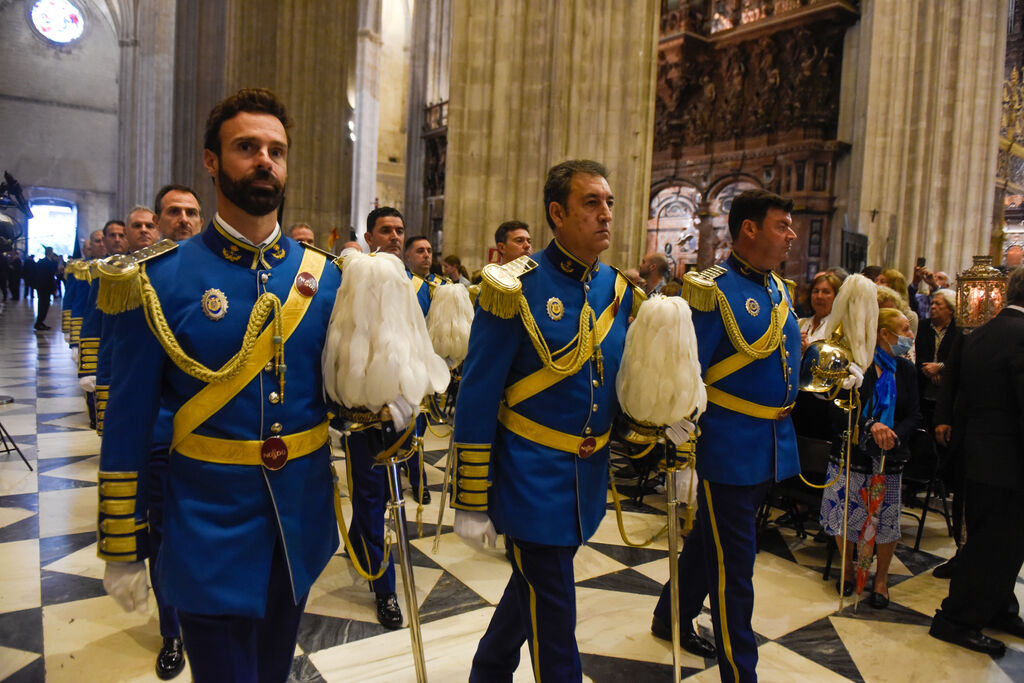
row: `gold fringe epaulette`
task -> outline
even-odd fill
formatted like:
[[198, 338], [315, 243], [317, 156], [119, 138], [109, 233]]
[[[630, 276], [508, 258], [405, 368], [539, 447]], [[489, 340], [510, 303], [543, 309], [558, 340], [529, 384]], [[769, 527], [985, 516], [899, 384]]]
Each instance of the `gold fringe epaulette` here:
[[632, 302], [630, 316], [635, 318], [642, 303], [647, 300], [647, 296], [643, 289], [638, 286], [634, 283], [617, 267], [611, 266], [618, 276], [624, 278], [629, 285], [632, 291]]
[[726, 269], [720, 266], [713, 266], [699, 272], [687, 272], [683, 278], [682, 296], [692, 308], [706, 312], [714, 310], [717, 302], [717, 292], [718, 288], [715, 279], [725, 273]]
[[515, 317], [519, 310], [519, 299], [522, 285], [519, 278], [537, 267], [537, 263], [528, 256], [522, 256], [504, 265], [488, 264], [483, 267], [479, 296], [477, 300], [481, 308], [498, 317], [508, 319]]
[[165, 239], [148, 247], [143, 248], [129, 254], [117, 255], [98, 261], [96, 265], [100, 282], [97, 298], [97, 308], [104, 313], [113, 315], [138, 308], [142, 303], [142, 287], [141, 264], [170, 252], [177, 248], [177, 243], [172, 240]]
[[785, 284], [789, 294], [790, 301], [793, 302], [795, 301], [797, 283], [791, 279], [781, 278]]

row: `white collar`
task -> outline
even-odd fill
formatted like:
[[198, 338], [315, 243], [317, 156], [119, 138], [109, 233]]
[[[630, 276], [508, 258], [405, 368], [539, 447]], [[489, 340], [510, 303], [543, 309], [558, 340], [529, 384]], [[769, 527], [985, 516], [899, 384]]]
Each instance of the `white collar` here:
[[264, 239], [261, 243], [255, 244], [250, 240], [235, 229], [222, 218], [219, 213], [215, 213], [215, 219], [222, 228], [230, 235], [236, 239], [259, 249], [261, 249], [275, 240], [280, 232], [280, 223], [275, 223], [274, 229], [268, 237]]
[[1024, 313], [1024, 306], [1018, 305], [1009, 305], [1005, 307], [1008, 308], [1016, 310], [1020, 312]]

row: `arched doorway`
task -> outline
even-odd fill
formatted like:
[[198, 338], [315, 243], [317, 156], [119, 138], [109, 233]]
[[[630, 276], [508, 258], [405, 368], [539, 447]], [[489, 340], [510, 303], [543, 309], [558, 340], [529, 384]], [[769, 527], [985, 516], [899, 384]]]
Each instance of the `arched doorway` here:
[[645, 253], [660, 251], [666, 254], [672, 267], [670, 273], [677, 278], [696, 265], [698, 240], [697, 223], [697, 206], [700, 200], [696, 188], [688, 185], [672, 185], [661, 190], [651, 199]]

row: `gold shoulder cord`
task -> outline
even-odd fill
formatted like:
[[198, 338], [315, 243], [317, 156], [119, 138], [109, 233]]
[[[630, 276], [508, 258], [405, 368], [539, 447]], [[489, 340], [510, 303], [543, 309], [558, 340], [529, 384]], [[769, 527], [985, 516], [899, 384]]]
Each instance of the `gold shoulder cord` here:
[[[151, 284], [145, 271], [145, 264], [141, 264], [139, 275], [143, 307], [148, 325], [172, 361], [185, 373], [207, 383], [213, 383], [227, 381], [239, 373], [250, 357], [265, 323], [273, 314], [274, 336], [276, 341], [283, 339], [283, 323], [281, 317], [281, 301], [276, 295], [266, 292], [259, 296], [252, 309], [239, 351], [218, 370], [212, 370], [191, 357], [182, 349], [165, 318], [155, 289]], [[284, 366], [283, 343], [278, 342], [275, 354], [281, 388], [283, 393], [283, 370]]]
[[756, 350], [749, 344], [743, 336], [726, 297], [720, 290], [716, 290], [716, 295], [723, 322], [728, 336], [736, 350], [751, 358], [758, 360], [766, 358], [772, 354], [779, 345], [785, 320], [782, 316], [780, 306], [775, 304], [772, 308], [770, 326], [770, 334], [764, 349]]
[[543, 365], [559, 376], [569, 376], [575, 374], [589, 361], [592, 356], [596, 355], [599, 373], [603, 384], [603, 362], [598, 341], [593, 334], [593, 329], [596, 324], [596, 314], [585, 298], [580, 316], [578, 332], [565, 348], [577, 342], [575, 347], [560, 360], [556, 361], [531, 312], [526, 298], [520, 293], [518, 297], [519, 312], [525, 329]]

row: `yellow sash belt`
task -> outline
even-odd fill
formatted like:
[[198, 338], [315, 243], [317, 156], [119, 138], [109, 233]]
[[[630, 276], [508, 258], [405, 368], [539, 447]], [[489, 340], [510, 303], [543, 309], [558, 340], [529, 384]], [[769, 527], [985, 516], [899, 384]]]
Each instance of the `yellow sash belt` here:
[[[190, 458], [211, 463], [235, 465], [262, 465], [261, 456], [263, 441], [258, 441], [223, 439], [190, 433], [183, 438], [176, 448], [176, 452]], [[293, 460], [315, 452], [329, 440], [327, 421], [303, 432], [281, 436], [287, 448], [287, 460]]]
[[[546, 447], [574, 454], [579, 454], [580, 446], [587, 437], [576, 436], [547, 427], [531, 420], [513, 411], [503, 404], [499, 409], [498, 418], [500, 423], [512, 432], [528, 440]], [[610, 430], [603, 434], [593, 437], [596, 441], [595, 452], [607, 445], [610, 434]]]

